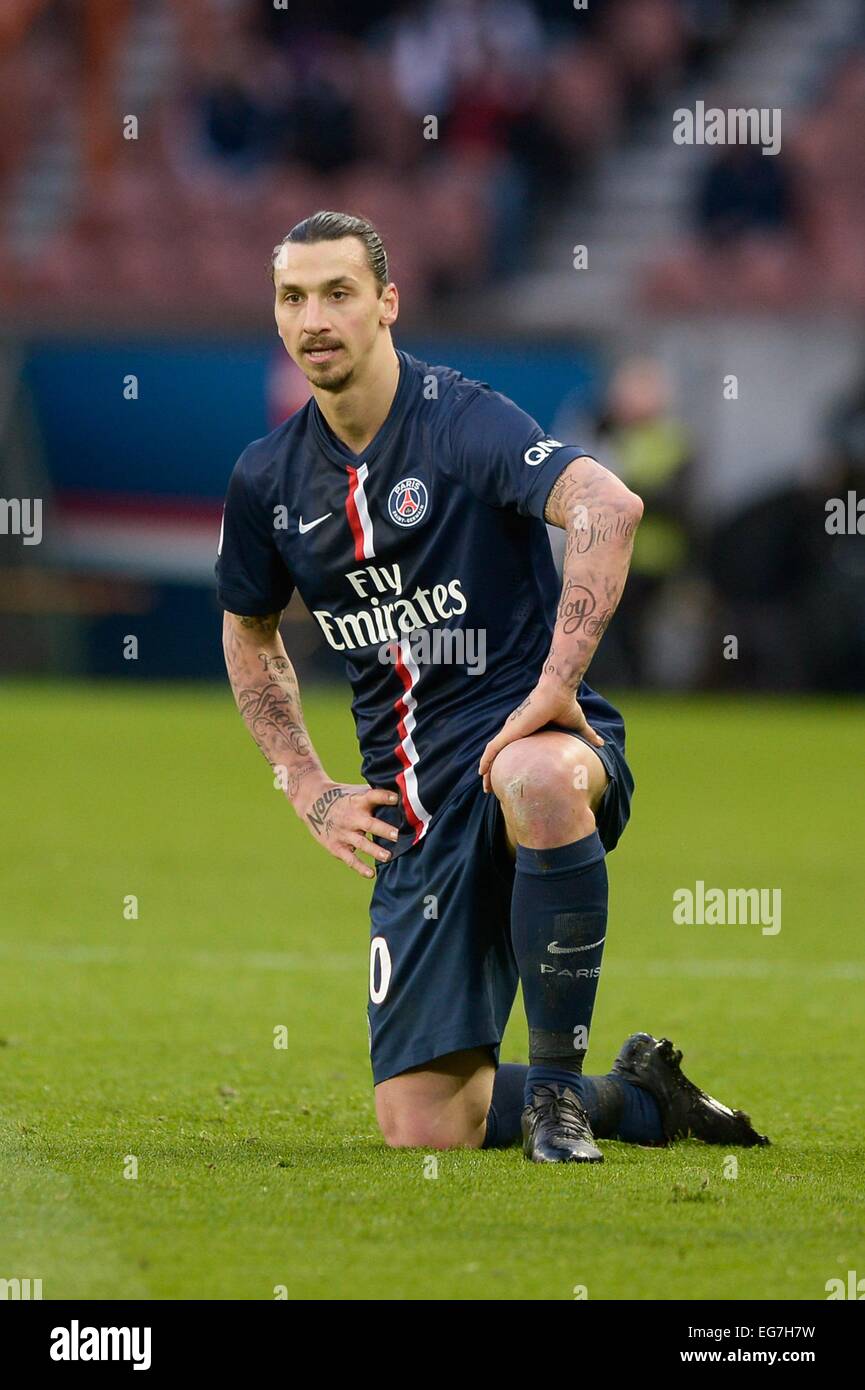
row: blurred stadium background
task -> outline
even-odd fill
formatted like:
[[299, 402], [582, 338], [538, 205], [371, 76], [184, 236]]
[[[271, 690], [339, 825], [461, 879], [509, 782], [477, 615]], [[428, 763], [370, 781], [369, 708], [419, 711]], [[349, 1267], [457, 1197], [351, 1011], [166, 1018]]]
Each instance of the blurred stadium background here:
[[[304, 402], [307, 389], [275, 338], [267, 271], [270, 249], [297, 220], [321, 207], [369, 215], [383, 233], [403, 300], [397, 343], [486, 380], [515, 399], [557, 437], [581, 440], [644, 496], [648, 508], [625, 601], [591, 671], [599, 686], [865, 690], [865, 553], [858, 537], [826, 534], [826, 500], [865, 490], [865, 16], [858, 0], [593, 0], [582, 10], [565, 0], [290, 1], [240, 0], [4, 0], [0, 28], [0, 497], [45, 499], [42, 544], [0, 536], [0, 672], [168, 678], [222, 675], [212, 571], [223, 489], [238, 452]], [[782, 151], [673, 143], [673, 111], [705, 105], [781, 108]], [[333, 670], [297, 599], [286, 640], [303, 678]], [[139, 636], [139, 660], [124, 661], [123, 636]], [[726, 635], [739, 637], [738, 660], [724, 659]]]

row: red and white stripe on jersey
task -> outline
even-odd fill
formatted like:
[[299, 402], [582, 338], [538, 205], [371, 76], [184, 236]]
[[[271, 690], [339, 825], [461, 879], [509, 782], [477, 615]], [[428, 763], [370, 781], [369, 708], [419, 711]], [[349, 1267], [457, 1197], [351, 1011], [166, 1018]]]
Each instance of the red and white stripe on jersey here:
[[408, 639], [403, 637], [397, 645], [395, 669], [403, 685], [403, 693], [395, 702], [394, 707], [398, 716], [398, 730], [400, 741], [396, 746], [395, 753], [404, 770], [396, 775], [406, 816], [415, 832], [413, 843], [417, 843], [423, 836], [429, 826], [430, 816], [420, 798], [416, 773], [418, 754], [413, 741], [416, 703], [413, 692], [419, 677], [419, 671], [411, 651]]
[[347, 465], [349, 480], [349, 489], [346, 501], [346, 511], [349, 525], [354, 539], [355, 559], [359, 561], [375, 558], [372, 524], [369, 514], [365, 492], [365, 484], [368, 474], [368, 466], [365, 462], [357, 468]]

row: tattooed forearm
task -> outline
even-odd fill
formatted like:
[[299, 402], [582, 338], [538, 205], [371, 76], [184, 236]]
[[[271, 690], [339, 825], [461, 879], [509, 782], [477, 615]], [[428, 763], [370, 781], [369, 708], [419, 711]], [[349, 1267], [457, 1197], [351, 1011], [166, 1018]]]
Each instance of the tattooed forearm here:
[[531, 703], [531, 695], [529, 695], [515, 708], [509, 716], [507, 722], [516, 721]]
[[311, 761], [293, 770], [286, 769], [287, 783], [286, 789], [289, 800], [293, 801], [299, 791], [301, 782], [311, 773], [317, 773], [321, 771], [319, 764]]
[[270, 681], [264, 688], [250, 687], [235, 691], [239, 710], [257, 742], [263, 747], [268, 732], [274, 732], [282, 737], [290, 748], [301, 757], [309, 757], [310, 743], [293, 703], [283, 686]]
[[558, 611], [558, 617], [562, 632], [565, 636], [580, 631], [589, 636], [600, 635], [606, 628], [612, 615], [610, 607], [599, 611], [597, 597], [587, 587], [566, 576]]
[[547, 521], [567, 529], [563, 570], [563, 585], [551, 647], [543, 672], [577, 689], [621, 598], [629, 568], [634, 537], [642, 512], [642, 503], [607, 470], [586, 456], [571, 462], [558, 477], [549, 494], [545, 514]]
[[224, 622], [223, 640], [227, 670], [238, 708], [261, 752], [281, 778], [279, 783], [293, 802], [307, 778], [324, 775], [305, 728], [297, 679], [276, 628], [279, 614], [260, 621], [271, 625], [270, 635], [249, 625], [255, 621], [228, 614]]

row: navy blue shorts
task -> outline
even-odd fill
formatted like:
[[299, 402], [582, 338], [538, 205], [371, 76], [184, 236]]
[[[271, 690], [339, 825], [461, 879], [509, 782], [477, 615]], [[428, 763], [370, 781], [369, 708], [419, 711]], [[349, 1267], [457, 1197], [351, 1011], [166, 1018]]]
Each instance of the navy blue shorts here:
[[[442, 809], [416, 847], [378, 867], [371, 905], [370, 997], [368, 1009], [371, 1060], [375, 1084], [450, 1052], [489, 1046], [498, 1066], [500, 1045], [516, 994], [519, 974], [510, 941], [510, 905], [514, 871], [499, 803], [494, 793], [483, 793], [481, 778]], [[620, 743], [601, 727], [606, 743], [596, 750], [610, 778], [596, 817], [599, 835], [607, 852], [614, 848], [628, 820], [634, 783]]]

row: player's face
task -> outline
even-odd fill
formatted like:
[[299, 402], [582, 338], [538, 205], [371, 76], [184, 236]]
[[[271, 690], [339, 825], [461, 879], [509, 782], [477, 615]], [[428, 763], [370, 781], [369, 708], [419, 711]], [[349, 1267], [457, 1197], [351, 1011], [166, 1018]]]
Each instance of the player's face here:
[[396, 286], [388, 285], [380, 295], [378, 283], [368, 267], [364, 245], [356, 236], [310, 244], [288, 244], [282, 247], [274, 269], [275, 315], [278, 331], [286, 350], [315, 388], [338, 392], [351, 382], [364, 358], [370, 353], [383, 326], [389, 326], [396, 318]]

